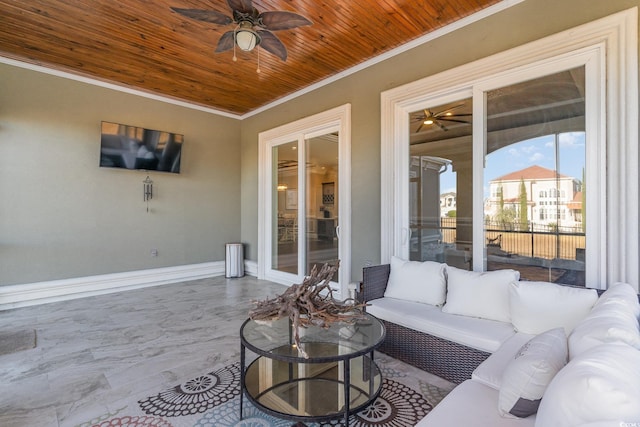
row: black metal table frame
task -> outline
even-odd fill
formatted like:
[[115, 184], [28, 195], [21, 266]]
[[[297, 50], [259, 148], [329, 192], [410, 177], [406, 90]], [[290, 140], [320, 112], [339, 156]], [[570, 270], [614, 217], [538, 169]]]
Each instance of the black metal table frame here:
[[[384, 326], [381, 321], [383, 330], [380, 339], [370, 347], [351, 353], [336, 356], [312, 357], [307, 358], [275, 354], [267, 350], [260, 349], [245, 340], [243, 332], [246, 325], [252, 319], [247, 319], [242, 325], [240, 331], [241, 346], [240, 353], [240, 371], [241, 375], [240, 382], [241, 386], [240, 395], [240, 419], [243, 419], [243, 398], [245, 394], [250, 401], [263, 411], [273, 416], [296, 421], [305, 421], [314, 422], [340, 418], [344, 415], [344, 425], [349, 426], [349, 416], [363, 409], [377, 398], [382, 388], [382, 377], [377, 390], [373, 393], [373, 381], [369, 381], [370, 389], [368, 394], [370, 399], [354, 408], [350, 407], [351, 376], [350, 367], [350, 361], [359, 357], [368, 357], [371, 364], [370, 371], [377, 367], [374, 360], [374, 350], [383, 343], [386, 333]], [[245, 381], [246, 369], [246, 348], [260, 356], [251, 363], [257, 362], [261, 356], [273, 360], [279, 360], [289, 363], [289, 384], [308, 380], [308, 378], [293, 379], [293, 364], [307, 364], [337, 362], [343, 362], [343, 373], [344, 381], [327, 380], [343, 384], [344, 388], [345, 409], [343, 415], [340, 411], [335, 414], [319, 416], [300, 416], [276, 411], [266, 407], [258, 402], [246, 389]], [[289, 346], [294, 344], [291, 321], [289, 327]], [[262, 392], [260, 397], [274, 388], [283, 385], [279, 383]], [[362, 393], [366, 392], [358, 388]]]

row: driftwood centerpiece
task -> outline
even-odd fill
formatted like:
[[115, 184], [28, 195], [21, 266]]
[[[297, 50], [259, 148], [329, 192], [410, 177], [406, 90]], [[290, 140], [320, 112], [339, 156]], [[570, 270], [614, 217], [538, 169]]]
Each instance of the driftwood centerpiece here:
[[357, 304], [352, 300], [348, 299], [344, 302], [336, 301], [333, 297], [333, 291], [330, 286], [330, 282], [339, 267], [339, 260], [334, 265], [324, 264], [320, 270], [314, 265], [309, 276], [305, 277], [302, 283], [290, 286], [283, 294], [268, 300], [254, 302], [255, 308], [249, 311], [249, 319], [266, 321], [289, 317], [294, 330], [294, 341], [299, 352], [306, 358], [308, 357], [300, 345], [299, 328], [311, 325], [327, 328], [334, 322], [342, 322], [351, 323], [358, 319], [364, 318], [362, 308], [367, 304]]

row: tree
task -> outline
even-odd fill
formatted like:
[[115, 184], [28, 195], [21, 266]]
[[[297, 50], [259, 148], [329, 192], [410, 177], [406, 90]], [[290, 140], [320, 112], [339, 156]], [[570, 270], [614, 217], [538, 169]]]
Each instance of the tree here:
[[526, 186], [524, 182], [523, 178], [521, 178], [519, 199], [520, 205], [520, 210], [518, 218], [519, 228], [521, 230], [528, 230], [529, 221], [528, 218], [528, 198]]
[[502, 223], [504, 227], [504, 205], [503, 188], [501, 184], [500, 184], [497, 190], [498, 200], [498, 211], [495, 217], [496, 222], [501, 223]]
[[495, 217], [495, 221], [500, 225], [502, 229], [512, 229], [514, 221], [516, 217], [516, 213], [514, 208], [505, 208], [503, 189], [502, 185], [500, 185], [497, 190], [498, 200], [498, 211]]

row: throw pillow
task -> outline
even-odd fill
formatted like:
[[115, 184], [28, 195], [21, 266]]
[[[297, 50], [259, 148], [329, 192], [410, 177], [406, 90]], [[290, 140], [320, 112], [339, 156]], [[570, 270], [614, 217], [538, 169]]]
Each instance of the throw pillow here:
[[535, 422], [535, 427], [570, 427], [591, 425], [611, 426], [631, 425], [640, 421], [640, 351], [622, 343], [614, 343], [595, 347], [571, 360], [555, 377], [547, 389], [540, 405]]
[[519, 333], [515, 333], [509, 338], [501, 344], [499, 348], [494, 352], [475, 369], [472, 374], [472, 379], [490, 387], [497, 391], [501, 388], [503, 376], [506, 367], [519, 351], [523, 345], [533, 338], [533, 335]]
[[524, 418], [536, 413], [546, 389], [554, 377], [567, 363], [568, 354], [567, 339], [563, 328], [557, 328], [534, 337], [523, 346], [508, 364], [504, 371], [499, 396], [498, 409], [501, 416]]
[[447, 313], [507, 322], [511, 322], [509, 306], [509, 284], [519, 280], [519, 271], [508, 269], [484, 272], [474, 272], [447, 266], [447, 278], [448, 276], [446, 302], [442, 310]]
[[538, 334], [559, 327], [564, 327], [567, 335], [571, 332], [576, 325], [586, 317], [598, 298], [597, 292], [593, 289], [578, 288], [546, 282], [530, 282], [520, 281], [512, 284], [509, 294], [511, 316], [512, 322], [517, 331], [530, 334]]
[[390, 274], [384, 296], [386, 297], [419, 302], [433, 305], [440, 306], [444, 303], [446, 295], [446, 287], [445, 264], [429, 261], [422, 262], [412, 261], [407, 261], [393, 256], [390, 263]]

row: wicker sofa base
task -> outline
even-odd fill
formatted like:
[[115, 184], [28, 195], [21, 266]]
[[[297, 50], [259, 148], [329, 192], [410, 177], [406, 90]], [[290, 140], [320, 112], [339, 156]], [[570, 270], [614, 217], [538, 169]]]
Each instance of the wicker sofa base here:
[[[457, 384], [471, 378], [471, 374], [479, 364], [489, 357], [490, 353], [485, 352], [389, 322], [381, 318], [386, 328], [386, 335], [384, 343], [378, 350], [392, 357], [432, 373]], [[375, 266], [365, 267], [363, 271], [363, 282], [357, 293], [358, 302], [367, 302], [383, 297], [390, 274], [390, 264], [383, 264]]]
[[439, 376], [447, 380], [457, 384], [471, 378], [471, 374], [479, 364], [489, 357], [490, 353], [467, 347], [450, 341], [382, 320], [386, 329], [386, 337], [384, 343], [377, 350], [392, 357]]

